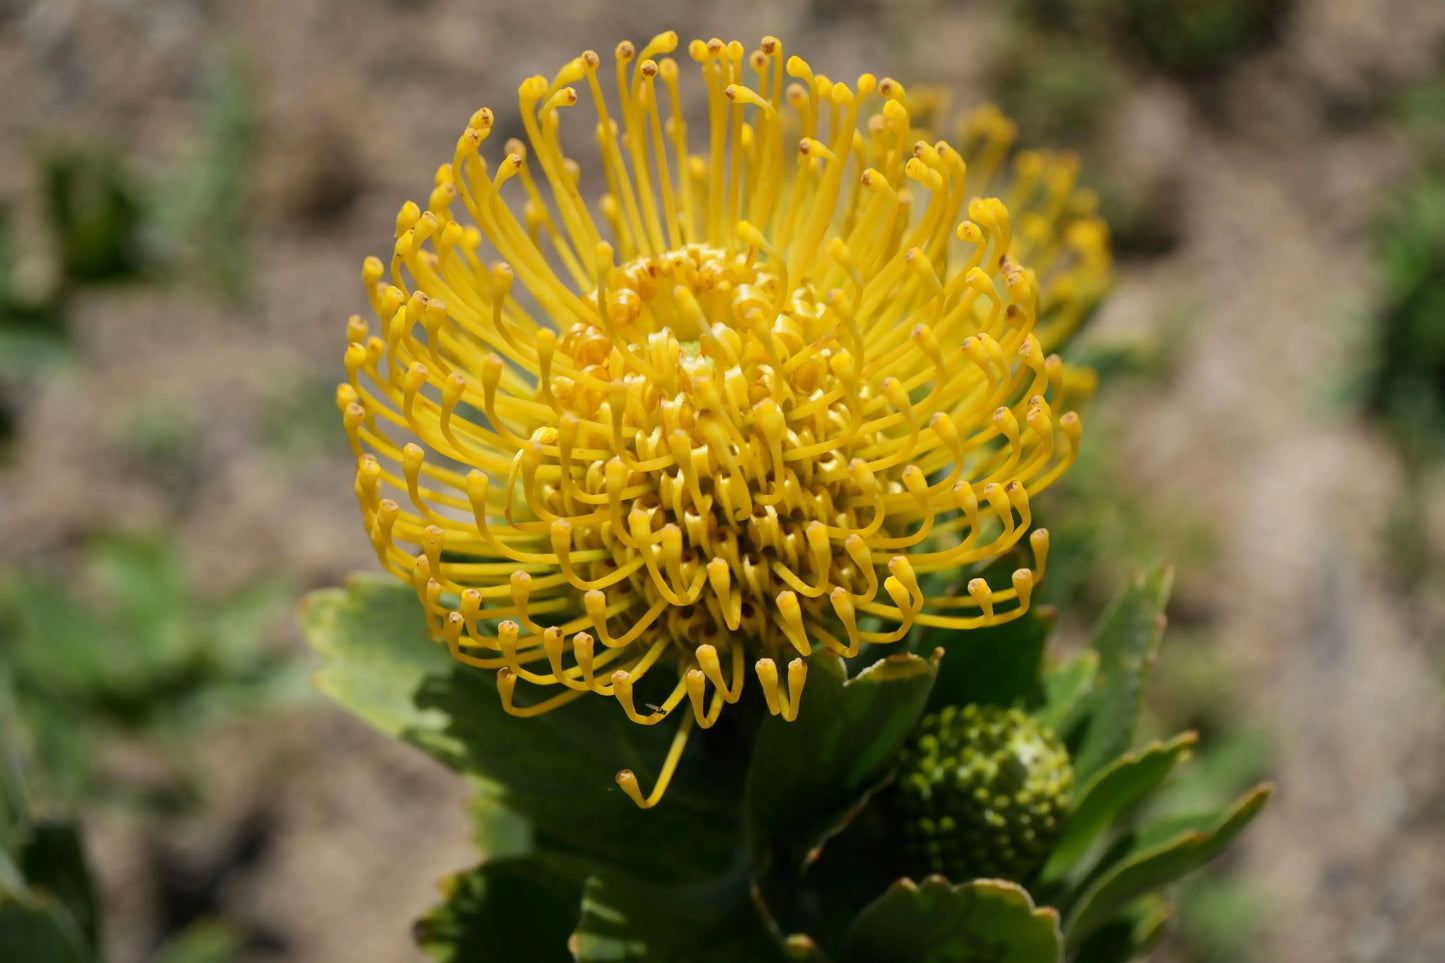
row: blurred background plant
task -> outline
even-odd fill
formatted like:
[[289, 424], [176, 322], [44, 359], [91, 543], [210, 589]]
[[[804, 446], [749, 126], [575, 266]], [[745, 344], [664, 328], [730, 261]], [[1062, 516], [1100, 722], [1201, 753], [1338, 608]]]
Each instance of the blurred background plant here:
[[1395, 107], [1414, 149], [1415, 169], [1411, 178], [1391, 199], [1375, 231], [1376, 259], [1380, 282], [1379, 302], [1371, 322], [1360, 388], [1365, 411], [1384, 425], [1402, 457], [1405, 475], [1405, 493], [1390, 519], [1390, 540], [1395, 547], [1398, 576], [1413, 588], [1420, 588], [1436, 571], [1438, 546], [1432, 545], [1428, 485], [1445, 455], [1445, 78], [1406, 92]]
[[192, 282], [227, 300], [242, 299], [248, 290], [251, 180], [257, 132], [256, 104], [241, 53], [221, 48], [208, 58], [201, 99], [199, 130], [193, 142], [163, 170], [142, 178], [122, 146], [93, 135], [49, 133], [31, 145], [31, 179], [39, 198], [40, 228], [17, 238], [10, 203], [0, 203], [0, 449], [12, 434], [18, 409], [37, 374], [65, 360], [68, 352], [67, 308], [77, 291], [139, 280]]
[[[81, 570], [65, 577], [18, 569], [0, 573], [0, 621], [6, 640], [0, 660], [23, 741], [18, 750], [34, 767], [33, 781], [42, 797], [58, 801], [174, 807], [196, 804], [202, 789], [205, 760], [197, 756], [198, 737], [206, 727], [239, 714], [265, 711], [305, 694], [306, 688], [300, 665], [270, 642], [296, 588], [283, 576], [263, 578], [220, 597], [201, 596], [191, 581], [180, 544], [165, 537], [113, 536], [93, 540], [84, 550]], [[104, 768], [106, 743], [122, 739], [155, 751], [171, 775], [169, 797], [141, 796]]]
[[[80, 825], [62, 809], [47, 808], [36, 802], [24, 776], [20, 748], [15, 743], [13, 688], [0, 687], [0, 707], [6, 709], [0, 729], [0, 952], [5, 959], [53, 963], [102, 963], [102, 907], [86, 854]], [[223, 921], [206, 919], [193, 923], [161, 944], [152, 963], [226, 963], [236, 957], [243, 943]]]

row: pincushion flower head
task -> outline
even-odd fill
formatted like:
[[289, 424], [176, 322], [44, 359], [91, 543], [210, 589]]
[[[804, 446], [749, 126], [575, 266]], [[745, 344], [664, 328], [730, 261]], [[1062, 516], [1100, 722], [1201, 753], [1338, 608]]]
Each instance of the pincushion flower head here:
[[[338, 401], [358, 462], [355, 493], [380, 563], [416, 588], [434, 633], [459, 661], [495, 672], [501, 700], [512, 715], [535, 716], [579, 698], [611, 697], [640, 726], [681, 717], [675, 742], [650, 793], [625, 769], [617, 781], [640, 806], [660, 800], [693, 725], [708, 727], [753, 684], [771, 712], [790, 720], [799, 712], [811, 652], [855, 655], [861, 645], [898, 642], [916, 625], [969, 629], [1019, 617], [1045, 567], [1048, 533], [1031, 525], [1030, 501], [1074, 460], [1081, 422], [1061, 404], [1088, 387], [1050, 352], [1077, 324], [1108, 278], [1107, 235], [1069, 157], [1020, 152], [1009, 162], [1013, 126], [990, 108], [968, 116], [957, 148], [917, 127], [938, 99], [865, 74], [851, 86], [815, 73], [771, 36], [749, 55], [740, 42], [694, 41], [687, 48], [707, 97], [705, 115], [685, 121], [686, 86], [671, 31], [642, 47], [618, 44], [613, 71], [592, 51], [519, 87], [525, 138], [487, 152], [495, 115], [477, 110], [425, 204], [402, 207], [390, 261], [368, 258], [362, 272], [377, 326], [352, 316]], [[989, 562], [1026, 540], [1035, 560], [999, 589], [976, 577], [957, 595], [926, 595], [926, 574]], [[636, 695], [647, 676], [668, 682], [653, 702]]]

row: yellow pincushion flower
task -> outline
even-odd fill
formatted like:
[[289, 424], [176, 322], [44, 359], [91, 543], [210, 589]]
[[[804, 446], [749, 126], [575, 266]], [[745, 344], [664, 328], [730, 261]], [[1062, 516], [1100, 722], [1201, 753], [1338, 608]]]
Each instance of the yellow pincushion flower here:
[[[653, 806], [665, 791], [692, 725], [710, 727], [754, 675], [772, 714], [797, 716], [811, 652], [856, 653], [861, 644], [898, 642], [915, 624], [969, 630], [1022, 615], [1046, 561], [1047, 532], [1031, 529], [1030, 500], [1072, 462], [1081, 430], [1077, 414], [1056, 410], [1070, 377], [1051, 349], [1076, 326], [1108, 279], [1107, 235], [1069, 157], [1020, 152], [1002, 179], [1014, 129], [992, 108], [965, 120], [960, 150], [917, 129], [902, 85], [865, 74], [851, 87], [815, 73], [770, 37], [749, 57], [740, 43], [692, 42], [708, 103], [701, 139], [685, 124], [675, 34], [664, 32], [643, 48], [617, 46], [615, 103], [609, 105], [593, 51], [519, 88], [527, 145], [511, 140], [493, 167], [479, 153], [494, 124], [490, 110], [474, 113], [450, 163], [440, 167], [427, 207], [403, 206], [389, 265], [370, 257], [362, 273], [380, 330], [352, 316], [338, 401], [358, 462], [356, 494], [381, 564], [416, 587], [435, 633], [459, 661], [494, 671], [506, 711], [530, 717], [589, 694], [614, 698], [638, 725], [683, 716], [660, 778], [647, 796], [626, 769], [617, 781], [640, 806]], [[959, 597], [925, 596], [920, 575], [990, 561], [1028, 535], [1035, 561], [1001, 591], [976, 578]], [[583, 196], [584, 170], [566, 151], [595, 140], [607, 189], [594, 209]], [[589, 92], [597, 117], [564, 145], [561, 122]], [[638, 705], [635, 688], [653, 672], [670, 681], [657, 703]], [[984, 192], [1005, 179], [1004, 200]]]

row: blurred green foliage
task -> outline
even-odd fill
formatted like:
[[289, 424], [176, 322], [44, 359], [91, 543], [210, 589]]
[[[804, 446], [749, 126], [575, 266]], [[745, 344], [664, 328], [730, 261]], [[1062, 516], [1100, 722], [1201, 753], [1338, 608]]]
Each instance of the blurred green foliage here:
[[1445, 163], [1445, 75], [1441, 75], [1427, 82], [1404, 91], [1397, 101], [1396, 112], [1399, 120], [1410, 137], [1420, 157], [1429, 165], [1437, 168]]
[[1367, 381], [1365, 403], [1371, 412], [1385, 420], [1414, 459], [1435, 460], [1445, 453], [1445, 165], [1428, 169], [1397, 199], [1381, 225], [1377, 247], [1377, 263], [1382, 289], [1382, 306], [1377, 316], [1373, 364]]
[[1387, 535], [1398, 576], [1406, 587], [1419, 587], [1433, 569], [1435, 547], [1430, 544], [1428, 479], [1445, 458], [1445, 77], [1408, 91], [1400, 98], [1394, 115], [1414, 147], [1417, 171], [1411, 182], [1398, 192], [1383, 213], [1376, 233], [1375, 258], [1380, 293], [1378, 305], [1367, 327], [1368, 339], [1358, 388], [1363, 409], [1386, 427], [1401, 452], [1405, 472], [1403, 497], [1393, 506]]
[[1048, 576], [1039, 589], [1039, 598], [1087, 621], [1126, 582], [1130, 572], [1156, 552], [1177, 561], [1187, 585], [1202, 580], [1218, 552], [1217, 537], [1208, 518], [1185, 503], [1171, 503], [1132, 480], [1115, 455], [1120, 429], [1094, 418], [1074, 466], [1042, 502], [1041, 510], [1052, 534]]
[[1116, 253], [1123, 257], [1161, 254], [1173, 244], [1179, 229], [1174, 185], [1166, 175], [1148, 179], [1129, 175], [1108, 132], [1109, 121], [1129, 90], [1150, 75], [1171, 81], [1188, 93], [1202, 90], [1200, 81], [1222, 74], [1246, 55], [1271, 43], [1280, 32], [1292, 0], [1028, 0], [1002, 6], [1004, 14], [990, 43], [986, 74], [993, 98], [1020, 127], [1020, 141], [1035, 147], [1069, 147], [1086, 159], [1080, 180], [1098, 191], [1100, 212], [1109, 223]]
[[1187, 595], [1195, 584], [1204, 581], [1218, 557], [1217, 537], [1210, 516], [1181, 497], [1174, 499], [1141, 481], [1123, 460], [1125, 421], [1151, 392], [1161, 390], [1182, 365], [1196, 316], [1192, 300], [1181, 299], [1161, 312], [1148, 334], [1132, 338], [1083, 337], [1067, 350], [1069, 363], [1093, 368], [1110, 392], [1084, 412], [1086, 427], [1078, 457], [1067, 473], [1040, 497], [1037, 510], [1052, 534], [1047, 578], [1037, 589], [1038, 598], [1085, 622], [1097, 616], [1104, 604], [1128, 582], [1132, 572], [1158, 557], [1169, 558]]
[[61, 140], [41, 147], [37, 163], [48, 224], [54, 235], [62, 276], [66, 281], [83, 284], [116, 280], [138, 275], [142, 266], [140, 230], [143, 209], [140, 192], [127, 165], [116, 149], [107, 145]]
[[223, 921], [203, 919], [193, 923], [164, 943], [153, 958], [153, 963], [228, 963], [239, 955], [244, 947], [243, 941], [235, 930]]
[[173, 511], [183, 514], [202, 487], [207, 465], [207, 453], [204, 425], [194, 407], [170, 397], [155, 393], [118, 408], [111, 421], [109, 433], [124, 451], [126, 463], [163, 492]]
[[1270, 915], [1270, 903], [1249, 881], [1203, 873], [1199, 878], [1186, 881], [1181, 887], [1180, 902], [1188, 911], [1178, 916], [1178, 944], [1187, 959], [1199, 963], [1248, 963], [1259, 959], [1258, 938]]
[[328, 372], [325, 377], [307, 377], [297, 374], [279, 375], [264, 404], [261, 418], [264, 443], [279, 455], [294, 461], [319, 453], [339, 453], [347, 450], [345, 437], [336, 433], [336, 379]]
[[1272, 42], [1279, 34], [1293, 0], [1028, 0], [1014, 8], [1022, 20], [1034, 29], [1079, 37], [1092, 47], [1136, 56], [1150, 67], [1187, 80], [1217, 73], [1234, 65], [1239, 58]]
[[102, 793], [111, 800], [119, 794], [101, 778], [98, 754], [107, 739], [129, 735], [161, 748], [183, 782], [193, 781], [191, 754], [198, 728], [231, 714], [261, 709], [304, 690], [290, 659], [266, 642], [293, 591], [285, 578], [267, 577], [220, 598], [205, 597], [196, 590], [182, 554], [173, 542], [160, 538], [112, 537], [96, 540], [86, 549], [84, 570], [75, 578], [59, 578], [22, 570], [0, 573], [0, 668], [11, 687], [27, 757], [38, 761], [37, 778], [53, 798], [75, 801]]
[[78, 289], [147, 276], [193, 280], [230, 300], [243, 297], [250, 281], [251, 174], [259, 125], [253, 87], [239, 54], [222, 50], [208, 58], [198, 133], [191, 151], [161, 172], [139, 177], [130, 159], [114, 144], [45, 134], [32, 154], [34, 182], [44, 223], [32, 237], [16, 238], [12, 222], [12, 204], [0, 202], [0, 446], [11, 437], [25, 396], [35, 379], [68, 355], [66, 317], [69, 300]]
[[1107, 49], [1065, 34], [1039, 30], [1020, 18], [1007, 23], [997, 44], [992, 47], [990, 78], [1002, 110], [1019, 125], [1022, 144], [1075, 147], [1087, 146], [1123, 90], [1127, 80]]
[[[0, 959], [17, 963], [103, 963], [103, 925], [96, 886], [86, 854], [81, 826], [69, 817], [36, 811], [20, 766], [14, 722], [13, 691], [0, 687]], [[164, 941], [152, 958], [153, 963], [228, 963], [240, 953], [241, 940], [225, 923], [201, 919]]]
[[56, 137], [43, 142], [33, 151], [33, 170], [45, 222], [41, 237], [23, 243], [15, 236], [11, 204], [0, 204], [0, 350], [0, 378], [14, 378], [63, 351], [65, 298], [73, 287], [133, 278], [141, 271], [144, 261], [141, 237], [144, 195], [123, 156], [112, 146]]
[[1242, 55], [1265, 45], [1276, 37], [1289, 6], [1288, 0], [1113, 0], [1117, 13], [1116, 29], [1121, 39], [1138, 50], [1153, 64], [1166, 71], [1187, 77], [1216, 73], [1230, 66]]
[[91, 963], [99, 957], [100, 927], [96, 893], [85, 859], [79, 829], [73, 822], [35, 817], [30, 810], [19, 771], [8, 743], [8, 732], [0, 731], [0, 745], [7, 753], [4, 770], [0, 771], [5, 803], [4, 812], [0, 814], [0, 959], [52, 963]]
[[244, 297], [250, 276], [250, 244], [252, 172], [260, 123], [254, 87], [242, 55], [222, 46], [206, 58], [199, 131], [191, 151], [154, 191], [154, 224], [150, 237], [160, 259], [182, 275], [194, 278], [230, 300]]
[[44, 259], [22, 254], [14, 239], [11, 207], [0, 202], [0, 447], [4, 446], [13, 433], [19, 407], [29, 377], [64, 356], [64, 329], [52, 264]]

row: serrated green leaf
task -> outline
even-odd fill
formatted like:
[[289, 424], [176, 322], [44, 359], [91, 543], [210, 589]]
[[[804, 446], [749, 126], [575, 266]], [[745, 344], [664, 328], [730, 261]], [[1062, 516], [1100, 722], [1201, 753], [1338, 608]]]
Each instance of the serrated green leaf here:
[[1071, 742], [1075, 730], [1085, 717], [1087, 710], [1088, 698], [1092, 691], [1099, 669], [1099, 654], [1093, 650], [1086, 650], [1068, 662], [1045, 670], [1042, 680], [1043, 704], [1034, 714], [1041, 724], [1053, 730], [1056, 735], [1067, 743]]
[[1178, 762], [1187, 755], [1197, 740], [1197, 734], [1188, 731], [1167, 742], [1156, 741], [1138, 750], [1126, 753], [1101, 770], [1075, 794], [1063, 834], [1054, 847], [1039, 877], [1048, 883], [1063, 879], [1088, 850], [1090, 846], [1121, 812], [1160, 785]]
[[1165, 925], [1173, 914], [1171, 904], [1157, 893], [1139, 899], [1119, 915], [1101, 926], [1080, 945], [1073, 959], [1074, 963], [1123, 963], [1142, 958], [1163, 938]]
[[637, 726], [611, 700], [586, 697], [531, 719], [506, 714], [496, 690], [494, 673], [458, 664], [425, 638], [423, 614], [412, 590], [390, 580], [358, 579], [346, 589], [313, 593], [301, 615], [308, 640], [329, 660], [317, 678], [323, 691], [376, 727], [411, 742], [458, 771], [476, 777], [508, 807], [530, 820], [539, 838], [555, 851], [591, 858], [647, 878], [699, 879], [732, 864], [741, 839], [736, 803], [743, 778], [735, 761], [706, 752], [708, 737], [725, 729], [726, 716], [716, 729], [695, 734], [663, 802], [650, 811], [639, 810], [614, 782], [618, 769], [631, 768], [646, 786], [656, 777], [673, 735], [673, 725]]
[[93, 956], [78, 927], [62, 905], [42, 894], [23, 896], [0, 894], [0, 960], [33, 961], [48, 963], [93, 963]]
[[1135, 578], [1104, 614], [1090, 645], [1100, 656], [1099, 671], [1087, 705], [1087, 729], [1073, 761], [1077, 778], [1084, 781], [1131, 747], [1141, 708], [1143, 687], [1163, 633], [1163, 611], [1172, 580], [1172, 568], [1157, 567]]
[[62, 905], [75, 923], [88, 946], [99, 946], [99, 917], [96, 896], [77, 828], [74, 824], [61, 822], [41, 822], [31, 826], [19, 854], [20, 868], [31, 891], [46, 894]]
[[935, 678], [936, 664], [906, 653], [880, 660], [851, 679], [845, 679], [842, 660], [830, 655], [813, 658], [798, 717], [792, 722], [769, 716], [760, 729], [748, 775], [743, 804], [746, 836], [752, 857], [764, 873], [775, 872], [786, 878], [800, 872], [809, 853], [831, 835], [889, 772], [899, 749], [922, 713]]
[[1065, 932], [1071, 945], [1080, 942], [1123, 905], [1135, 898], [1178, 879], [1208, 862], [1228, 847], [1265, 805], [1270, 793], [1269, 786], [1260, 786], [1247, 794], [1222, 815], [1175, 821], [1160, 827], [1145, 827], [1134, 834], [1130, 845], [1118, 849], [1109, 865], [1091, 879], [1085, 890], [1073, 904], [1065, 924]]
[[354, 577], [346, 587], [317, 590], [304, 598], [298, 615], [306, 640], [326, 661], [315, 677], [317, 688], [382, 733], [398, 738], [423, 732], [442, 733], [446, 723], [446, 715], [434, 710], [421, 710], [414, 699], [424, 679], [446, 677], [454, 665], [448, 655], [424, 637], [421, 610], [413, 594], [400, 593], [394, 582], [374, 577]]
[[926, 711], [933, 712], [946, 706], [979, 703], [1009, 706], [1021, 701], [1036, 702], [1040, 699], [1039, 676], [1047, 640], [1056, 622], [1056, 615], [1051, 608], [1031, 610], [1018, 619], [995, 626], [964, 631], [934, 629], [920, 634], [917, 653], [927, 658], [937, 646], [944, 651]]
[[932, 877], [919, 884], [907, 879], [900, 880], [858, 916], [842, 955], [842, 963], [1060, 963], [1063, 947], [1057, 912], [1050, 907], [1036, 908], [1027, 892], [1017, 884], [1001, 880], [979, 880], [954, 886], [941, 877]]
[[577, 920], [586, 870], [580, 863], [551, 857], [531, 856], [489, 861], [444, 881], [445, 901], [417, 922], [415, 932], [418, 944], [438, 963], [511, 963], [524, 960], [530, 963], [570, 963], [573, 959], [566, 942]]
[[582, 904], [582, 916], [572, 940], [579, 963], [778, 963], [822, 959], [806, 937], [784, 941], [743, 871], [735, 871], [719, 878], [682, 887], [662, 887], [611, 872], [595, 875], [587, 882]]

